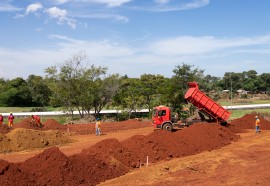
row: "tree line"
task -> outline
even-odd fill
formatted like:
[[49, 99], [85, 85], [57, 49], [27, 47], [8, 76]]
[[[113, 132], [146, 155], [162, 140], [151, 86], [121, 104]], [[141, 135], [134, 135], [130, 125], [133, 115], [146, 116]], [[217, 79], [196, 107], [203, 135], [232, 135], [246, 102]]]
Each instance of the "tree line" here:
[[[184, 99], [184, 95], [188, 87], [187, 83], [191, 81], [198, 82], [200, 89], [207, 93], [211, 91], [218, 93], [225, 89], [235, 91], [239, 89], [243, 89], [253, 92], [270, 92], [270, 73], [264, 73], [259, 75], [255, 70], [245, 71], [240, 73], [230, 72], [226, 72], [223, 77], [217, 77], [209, 75], [204, 75], [204, 70], [194, 66], [183, 63], [174, 67], [172, 77], [165, 77], [161, 75], [143, 74], [138, 78], [131, 78], [126, 75], [122, 76], [118, 74], [108, 74], [107, 68], [88, 64], [84, 54], [78, 53], [65, 61], [65, 63], [59, 67], [51, 66], [45, 69], [45, 77], [34, 75], [29, 75], [27, 79], [19, 77], [10, 80], [0, 79], [0, 107], [45, 107], [49, 106], [56, 107], [60, 107], [69, 112], [79, 111], [81, 117], [93, 111], [97, 114], [104, 108], [108, 109], [112, 108], [134, 110], [142, 108], [146, 108], [150, 111], [154, 106], [161, 105], [166, 105], [172, 107], [174, 111], [179, 111], [186, 102]], [[218, 99], [218, 96], [212, 99]]]

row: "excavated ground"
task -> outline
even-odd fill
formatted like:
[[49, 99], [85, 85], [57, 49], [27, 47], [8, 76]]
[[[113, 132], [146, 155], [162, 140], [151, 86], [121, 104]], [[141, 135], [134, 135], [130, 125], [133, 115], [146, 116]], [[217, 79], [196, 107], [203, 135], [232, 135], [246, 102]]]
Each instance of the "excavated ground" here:
[[[24, 144], [30, 148], [36, 148], [41, 146], [34, 146], [33, 143], [41, 140], [41, 144], [54, 145], [42, 152], [20, 163], [14, 163], [4, 160], [0, 160], [0, 185], [94, 185], [128, 173], [142, 167], [146, 167], [147, 158], [152, 165], [161, 162], [170, 162], [177, 158], [193, 156], [203, 152], [210, 152], [228, 145], [239, 140], [240, 138], [239, 132], [245, 132], [249, 129], [254, 129], [254, 120], [255, 114], [249, 114], [234, 121], [226, 127], [214, 124], [207, 124], [199, 123], [172, 133], [161, 130], [156, 130], [146, 135], [135, 135], [122, 141], [114, 138], [106, 138], [106, 134], [114, 131], [118, 131], [117, 135], [123, 135], [130, 129], [149, 127], [150, 123], [145, 121], [130, 120], [126, 122], [112, 123], [102, 123], [102, 130], [104, 136], [99, 136], [102, 140], [78, 153], [69, 156], [62, 152], [55, 144], [72, 142], [73, 136], [90, 134], [94, 134], [94, 124], [85, 124], [61, 125], [54, 120], [49, 120], [44, 122], [45, 128], [34, 130], [27, 120], [15, 125], [11, 131], [3, 126], [0, 129], [1, 133], [0, 138], [1, 149], [8, 148], [2, 144], [9, 143], [12, 151], [24, 150]], [[270, 130], [270, 121], [261, 118], [262, 124], [262, 130]], [[126, 185], [133, 185], [132, 180], [127, 180]], [[168, 180], [161, 185], [170, 185]], [[51, 134], [46, 138], [47, 133]], [[179, 183], [171, 182], [176, 185]], [[137, 185], [143, 185], [142, 183]]]

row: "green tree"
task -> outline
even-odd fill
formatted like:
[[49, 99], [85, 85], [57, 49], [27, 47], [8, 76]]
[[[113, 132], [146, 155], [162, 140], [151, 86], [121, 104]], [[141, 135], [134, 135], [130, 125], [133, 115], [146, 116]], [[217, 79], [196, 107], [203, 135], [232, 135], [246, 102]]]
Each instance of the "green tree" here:
[[2, 103], [7, 106], [32, 106], [32, 101], [31, 92], [28, 87], [27, 84], [27, 82], [22, 78], [19, 77], [14, 79], [6, 81], [5, 89], [6, 91], [1, 93], [3, 94], [0, 96], [2, 100]]
[[27, 84], [31, 93], [33, 105], [36, 106], [48, 106], [49, 104], [49, 98], [51, 94], [51, 92], [48, 86], [41, 76], [31, 75], [30, 75], [27, 80]]
[[212, 91], [216, 91], [217, 92], [222, 90], [221, 83], [221, 78], [209, 75], [205, 75], [207, 76], [204, 76], [200, 84], [200, 87], [206, 92]]
[[186, 101], [184, 98], [184, 96], [188, 88], [188, 82], [192, 82], [194, 81], [199, 83], [203, 81], [202, 80], [204, 76], [203, 73], [205, 71], [198, 68], [194, 68], [194, 66], [192, 65], [188, 65], [183, 63], [182, 65], [179, 65], [174, 68], [173, 71], [174, 74], [168, 83], [168, 86], [165, 93], [166, 97], [166, 104], [172, 107], [174, 111], [180, 112], [181, 108], [182, 110], [182, 105], [186, 103]]
[[141, 84], [140, 88], [140, 93], [142, 96], [143, 100], [142, 100], [144, 105], [148, 108], [150, 114], [151, 109], [155, 106], [160, 102], [160, 96], [162, 92], [159, 91], [163, 88], [164, 88], [164, 83], [165, 79], [164, 76], [159, 75], [143, 74], [140, 78], [140, 84]]
[[265, 73], [261, 74], [258, 78], [259, 82], [259, 91], [268, 91], [270, 94], [270, 73]]
[[143, 106], [143, 98], [141, 92], [142, 86], [140, 80], [137, 78], [128, 78], [127, 76], [121, 78], [121, 82], [119, 90], [115, 96], [114, 97], [114, 105], [120, 106], [122, 110], [123, 109], [129, 109], [129, 117], [131, 117], [132, 110], [133, 111], [135, 111]]
[[109, 99], [104, 97], [104, 91], [103, 76], [106, 74], [107, 68], [103, 67], [95, 67], [93, 64], [89, 67], [86, 60], [86, 56], [81, 52], [71, 57], [71, 58], [66, 61], [64, 65], [60, 66], [59, 73], [55, 66], [45, 69], [46, 77], [47, 81], [51, 82], [49, 85], [53, 92], [51, 101], [55, 105], [60, 105], [66, 110], [72, 113], [76, 110], [79, 111], [81, 118], [83, 118], [85, 113], [90, 114], [91, 109], [95, 109], [95, 114], [98, 114], [103, 107]]
[[243, 72], [244, 78], [243, 84], [242, 87], [245, 91], [246, 90], [254, 92], [258, 90], [259, 88], [259, 80], [257, 74], [258, 73], [254, 70], [252, 70], [245, 72], [245, 71]]
[[222, 79], [223, 81], [223, 89], [225, 89], [235, 91], [241, 89], [243, 89], [243, 85], [245, 77], [246, 76], [242, 73], [226, 72], [223, 77]]

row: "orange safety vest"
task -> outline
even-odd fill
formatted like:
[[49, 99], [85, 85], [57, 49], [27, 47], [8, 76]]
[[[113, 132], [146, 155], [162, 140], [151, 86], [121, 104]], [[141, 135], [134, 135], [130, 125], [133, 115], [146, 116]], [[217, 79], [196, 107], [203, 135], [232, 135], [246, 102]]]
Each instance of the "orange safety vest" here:
[[256, 119], [255, 126], [260, 126], [260, 120], [258, 119]]
[[97, 120], [95, 127], [96, 128], [100, 128], [101, 123], [98, 121]]

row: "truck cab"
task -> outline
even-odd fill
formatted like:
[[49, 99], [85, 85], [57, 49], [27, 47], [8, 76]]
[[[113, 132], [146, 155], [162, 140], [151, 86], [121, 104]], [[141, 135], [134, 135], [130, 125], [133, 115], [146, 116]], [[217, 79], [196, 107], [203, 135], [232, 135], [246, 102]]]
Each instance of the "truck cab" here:
[[174, 126], [176, 125], [180, 125], [181, 124], [177, 123], [178, 118], [177, 117], [179, 116], [173, 117], [172, 116], [172, 112], [170, 108], [170, 107], [165, 106], [161, 105], [162, 106], [158, 106], [154, 108], [153, 107], [152, 121], [152, 125], [156, 128], [164, 129], [165, 130], [172, 131]]

